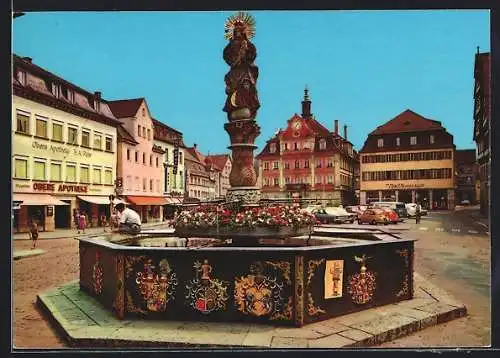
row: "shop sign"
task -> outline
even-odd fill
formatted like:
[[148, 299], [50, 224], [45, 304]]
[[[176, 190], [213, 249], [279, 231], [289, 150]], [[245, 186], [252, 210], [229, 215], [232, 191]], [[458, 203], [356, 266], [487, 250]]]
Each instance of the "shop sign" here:
[[410, 189], [423, 188], [426, 186], [423, 184], [406, 184], [400, 183], [398, 184], [386, 184], [386, 188], [391, 189]]
[[38, 142], [33, 140], [32, 144], [32, 148], [38, 150], [50, 151], [53, 153], [61, 153], [67, 155], [71, 153], [74, 155], [83, 156], [81, 157], [89, 158], [93, 155], [90, 151], [78, 149], [76, 148], [69, 148], [65, 146], [59, 145], [50, 145], [43, 143]]
[[70, 192], [87, 193], [88, 189], [88, 186], [84, 185], [59, 184], [57, 187], [56, 184], [52, 183], [39, 183], [35, 182], [34, 184], [33, 182], [33, 190], [35, 191], [68, 192]]

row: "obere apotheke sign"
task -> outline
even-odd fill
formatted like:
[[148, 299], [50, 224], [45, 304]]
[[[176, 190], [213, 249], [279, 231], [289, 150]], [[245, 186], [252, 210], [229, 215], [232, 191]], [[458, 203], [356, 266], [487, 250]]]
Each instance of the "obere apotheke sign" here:
[[37, 182], [33, 183], [33, 190], [35, 191], [39, 191], [62, 192], [68, 192], [87, 193], [88, 191], [88, 186], [84, 185], [61, 184], [55, 185], [57, 184], [51, 183], [42, 183]]

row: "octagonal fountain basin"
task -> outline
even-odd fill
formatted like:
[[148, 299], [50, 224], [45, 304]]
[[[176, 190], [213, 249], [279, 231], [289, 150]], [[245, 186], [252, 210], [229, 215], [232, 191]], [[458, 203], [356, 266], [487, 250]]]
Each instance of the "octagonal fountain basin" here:
[[80, 253], [80, 288], [96, 298], [107, 309], [112, 310], [119, 319], [128, 318], [178, 320], [257, 322], [298, 326], [361, 310], [412, 298], [414, 240], [404, 239], [381, 230], [370, 230], [315, 228], [313, 234], [288, 238], [256, 238], [250, 239], [178, 238], [172, 230], [142, 232], [135, 237], [125, 237], [120, 235], [83, 237], [78, 238]]

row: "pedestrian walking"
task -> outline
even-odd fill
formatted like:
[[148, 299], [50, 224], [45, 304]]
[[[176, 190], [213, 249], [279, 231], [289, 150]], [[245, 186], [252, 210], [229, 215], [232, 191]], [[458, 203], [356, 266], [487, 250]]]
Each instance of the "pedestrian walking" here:
[[30, 239], [31, 239], [33, 244], [32, 245], [31, 249], [32, 249], [36, 248], [36, 246], [39, 235], [37, 221], [33, 219], [32, 220], [31, 226], [29, 232]]
[[417, 203], [415, 215], [416, 224], [420, 224], [421, 216], [421, 208], [420, 204]]
[[103, 227], [104, 231], [105, 233], [106, 231], [107, 219], [105, 214], [102, 212], [101, 211], [100, 218], [101, 226]]
[[83, 234], [84, 232], [85, 234], [85, 229], [87, 225], [87, 222], [86, 217], [83, 211], [81, 211], [78, 218], [78, 232], [79, 234], [81, 230]]

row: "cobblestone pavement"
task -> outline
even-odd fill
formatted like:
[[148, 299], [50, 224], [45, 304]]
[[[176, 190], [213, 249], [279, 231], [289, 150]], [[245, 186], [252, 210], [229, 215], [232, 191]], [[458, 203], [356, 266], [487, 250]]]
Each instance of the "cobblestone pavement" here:
[[[401, 232], [402, 236], [418, 238], [416, 245], [415, 271], [432, 283], [447, 291], [459, 301], [466, 305], [469, 316], [420, 331], [412, 335], [382, 344], [380, 347], [400, 347], [485, 346], [490, 343], [490, 300], [489, 296], [490, 278], [490, 238], [486, 233], [476, 234], [434, 230], [458, 219], [468, 231], [471, 223], [464, 223], [463, 215], [473, 216], [474, 212], [457, 215], [453, 213], [432, 213], [423, 219], [420, 227], [409, 221], [409, 230]], [[61, 348], [66, 346], [55, 333], [35, 306], [36, 295], [46, 290], [78, 279], [78, 241], [73, 239], [61, 239], [59, 240], [40, 240], [38, 248], [46, 251], [43, 255], [35, 256], [13, 261], [13, 337], [15, 346], [21, 348]], [[14, 240], [13, 245], [14, 250], [29, 250], [32, 242], [25, 240]], [[428, 231], [419, 229], [428, 226]]]
[[[429, 328], [406, 337], [382, 344], [378, 347], [420, 347], [424, 346], [445, 347], [488, 346], [490, 342], [491, 327], [490, 300], [491, 275], [490, 266], [490, 239], [487, 226], [478, 223], [478, 216], [475, 208], [466, 208], [454, 212], [431, 214], [422, 220], [421, 224], [410, 223], [410, 230], [401, 234], [403, 236], [417, 238], [415, 245], [415, 271], [423, 276], [432, 283], [442, 288], [466, 305], [468, 312], [467, 316], [447, 323]], [[461, 230], [452, 230], [454, 227]]]

